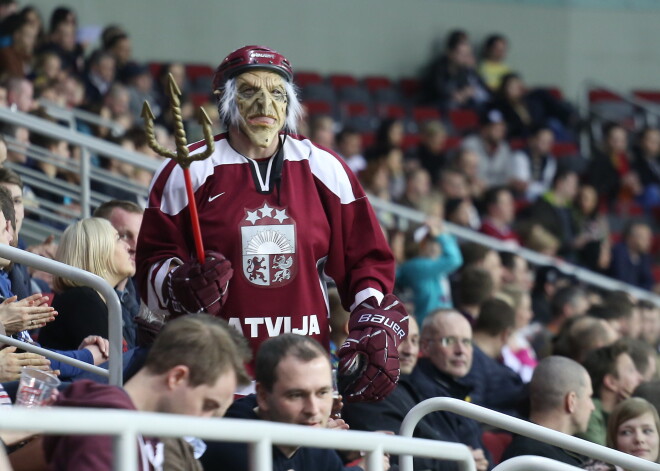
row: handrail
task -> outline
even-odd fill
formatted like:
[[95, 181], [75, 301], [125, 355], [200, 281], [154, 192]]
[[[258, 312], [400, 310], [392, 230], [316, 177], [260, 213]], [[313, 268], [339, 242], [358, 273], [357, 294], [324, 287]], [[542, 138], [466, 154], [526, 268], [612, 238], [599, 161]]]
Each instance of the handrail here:
[[[103, 296], [108, 308], [108, 338], [110, 345], [108, 368], [109, 374], [109, 383], [114, 385], [121, 386], [123, 369], [122, 360], [122, 312], [118, 297], [113, 288], [102, 278], [84, 270], [19, 249], [0, 243], [0, 257], [48, 272], [94, 288]], [[59, 360], [77, 366], [68, 358]], [[27, 345], [21, 345], [21, 348], [28, 350]], [[53, 352], [46, 351], [50, 357]]]
[[125, 132], [125, 128], [117, 122], [106, 119], [96, 114], [77, 108], [65, 108], [49, 100], [43, 98], [38, 100], [38, 103], [46, 109], [47, 114], [57, 119], [67, 120], [70, 124], [70, 128], [75, 129], [75, 119], [111, 129], [113, 134], [122, 134]]
[[52, 122], [23, 113], [0, 107], [0, 122], [8, 122], [12, 124], [25, 127], [32, 131], [51, 137], [65, 140], [72, 144], [84, 147], [95, 153], [111, 157], [118, 160], [131, 163], [140, 167], [153, 171], [157, 170], [161, 162], [138, 153], [129, 151], [115, 144], [71, 130], [53, 123]]
[[95, 409], [91, 421], [89, 408], [29, 408], [15, 407], [3, 409], [0, 430], [31, 431], [36, 433], [90, 435], [113, 435], [117, 437], [114, 470], [131, 471], [137, 470], [137, 456], [136, 437], [139, 432], [147, 436], [166, 437], [193, 436], [205, 439], [250, 443], [251, 471], [272, 471], [271, 444], [350, 450], [363, 450], [367, 452], [367, 471], [383, 471], [382, 461], [383, 453], [402, 454], [406, 453], [441, 460], [458, 461], [461, 471], [475, 471], [475, 465], [470, 450], [462, 444], [365, 432], [322, 429], [264, 421], [228, 419], [207, 419], [187, 416], [119, 410]]
[[19, 349], [51, 358], [89, 372], [97, 374], [104, 377], [109, 377], [109, 371], [105, 369], [61, 354], [41, 347], [38, 347], [29, 343], [4, 335], [0, 335], [0, 345], [7, 345], [16, 347]]
[[[449, 222], [445, 222], [446, 230], [458, 238], [490, 247], [498, 251], [512, 251], [534, 264], [539, 265], [553, 266], [567, 275], [571, 275], [594, 286], [609, 290], [623, 290], [640, 299], [644, 299], [660, 305], [660, 296], [632, 285], [610, 278], [562, 260], [544, 255], [521, 246], [515, 243], [503, 241]], [[419, 223], [425, 223], [427, 217], [423, 212], [386, 201], [369, 195], [369, 200], [375, 209], [386, 211], [411, 221]]]
[[[411, 437], [417, 424], [426, 414], [437, 411], [453, 412], [462, 416], [553, 445], [562, 448], [620, 466], [625, 469], [639, 471], [660, 471], [660, 465], [649, 461], [544, 427], [457, 399], [445, 397], [437, 397], [422, 401], [410, 410], [403, 421], [400, 430], [400, 435]], [[402, 471], [412, 471], [412, 457], [406, 455], [400, 457], [400, 466]]]
[[571, 465], [544, 457], [528, 455], [522, 455], [507, 460], [494, 467], [492, 471], [528, 471], [532, 469], [536, 471], [583, 471], [582, 469]]

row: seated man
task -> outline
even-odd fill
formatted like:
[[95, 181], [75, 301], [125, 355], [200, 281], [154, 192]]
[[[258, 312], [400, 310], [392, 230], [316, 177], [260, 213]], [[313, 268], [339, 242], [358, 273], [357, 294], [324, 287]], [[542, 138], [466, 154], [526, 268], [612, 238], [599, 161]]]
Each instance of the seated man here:
[[471, 395], [472, 403], [507, 414], [515, 416], [521, 416], [527, 397], [527, 390], [519, 375], [500, 361], [502, 348], [506, 345], [515, 327], [515, 311], [510, 305], [501, 299], [491, 298], [482, 304], [479, 316], [474, 327], [474, 347], [472, 368], [462, 381], [473, 387]]
[[[417, 363], [419, 352], [419, 328], [416, 319], [412, 316], [409, 321], [409, 330], [408, 335], [398, 348], [401, 367], [401, 375], [398, 385], [391, 394], [382, 401], [367, 403], [352, 403], [345, 406], [342, 410], [342, 416], [352, 429], [371, 431], [389, 431], [398, 435], [402, 423], [408, 412], [421, 401], [420, 397], [409, 378]], [[415, 457], [413, 461], [414, 470], [452, 471], [458, 469], [456, 462], [445, 462], [419, 457]], [[440, 440], [450, 440], [451, 436], [446, 436], [443, 431], [430, 425], [426, 420], [422, 420], [416, 428], [413, 437]], [[399, 462], [396, 456], [391, 460], [393, 464]]]
[[[176, 319], [166, 325], [160, 333], [148, 354], [145, 364], [125, 385], [123, 389], [86, 380], [77, 381], [61, 394], [55, 405], [73, 407], [108, 408], [179, 414], [202, 417], [222, 416], [232, 402], [237, 384], [246, 384], [249, 380], [243, 366], [245, 349], [238, 346], [235, 340], [236, 336], [224, 322], [205, 314], [195, 314]], [[45, 458], [54, 469], [92, 469], [99, 471], [113, 469], [113, 449], [111, 437], [106, 436], [48, 436], [43, 439]], [[155, 438], [140, 440], [138, 462], [149, 459], [154, 469], [162, 469], [163, 459], [163, 445]]]
[[583, 363], [591, 378], [594, 390], [594, 402], [595, 410], [589, 420], [587, 429], [579, 437], [604, 446], [606, 442], [606, 432], [609, 415], [616, 405], [623, 400], [629, 398], [642, 380], [642, 376], [637, 370], [631, 357], [627, 346], [618, 342], [611, 345], [599, 348], [589, 353]]
[[[261, 420], [314, 427], [327, 427], [333, 405], [333, 390], [331, 366], [328, 353], [317, 341], [309, 337], [287, 333], [266, 340], [258, 350], [255, 363], [256, 395], [247, 396], [235, 402], [227, 413], [227, 417], [254, 420]], [[344, 470], [342, 462], [335, 450], [275, 445], [272, 450], [273, 470]], [[205, 469], [222, 469], [241, 471], [249, 469], [247, 444], [209, 442], [207, 450], [201, 458]]]
[[[470, 371], [473, 356], [472, 329], [467, 319], [456, 310], [437, 310], [425, 318], [422, 328], [421, 347], [424, 357], [420, 359], [410, 377], [410, 382], [416, 386], [420, 400], [436, 397], [450, 397], [464, 400], [468, 399], [471, 388], [461, 381]], [[489, 468], [488, 460], [484, 453], [481, 438], [482, 432], [478, 423], [471, 419], [445, 412], [436, 412], [426, 416], [429, 423], [438, 430], [442, 430], [449, 441], [462, 443], [472, 448], [477, 470], [483, 471]]]
[[[592, 392], [591, 380], [586, 370], [578, 363], [565, 357], [549, 356], [542, 360], [535, 369], [530, 385], [530, 396], [531, 402], [530, 421], [538, 425], [570, 435], [585, 431], [594, 406], [591, 398]], [[503, 460], [524, 455], [536, 455], [556, 460], [578, 467], [585, 461], [583, 457], [555, 446], [516, 434], [503, 456]]]

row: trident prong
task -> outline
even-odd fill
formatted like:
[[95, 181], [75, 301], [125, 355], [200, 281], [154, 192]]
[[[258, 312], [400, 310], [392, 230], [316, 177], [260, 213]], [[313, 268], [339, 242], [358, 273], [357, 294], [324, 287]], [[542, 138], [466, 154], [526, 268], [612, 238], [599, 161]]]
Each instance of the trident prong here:
[[167, 90], [170, 101], [170, 106], [173, 116], [175, 129], [174, 134], [176, 145], [176, 152], [171, 151], [159, 145], [155, 138], [153, 124], [155, 117], [148, 103], [144, 103], [141, 115], [144, 120], [148, 144], [157, 154], [175, 160], [182, 168], [190, 215], [197, 258], [200, 263], [204, 263], [205, 257], [196, 201], [189, 167], [192, 162], [207, 159], [214, 151], [214, 143], [211, 126], [211, 121], [202, 107], [199, 121], [203, 128], [204, 140], [206, 144], [206, 150], [191, 156], [187, 145], [187, 140], [182, 117], [180, 99], [181, 92], [171, 72], [168, 76], [168, 85]]
[[174, 120], [174, 134], [176, 145], [176, 153], [166, 149], [159, 145], [156, 140], [153, 127], [153, 122], [155, 118], [147, 101], [145, 101], [141, 115], [145, 123], [145, 129], [147, 133], [148, 144], [157, 154], [175, 160], [182, 168], [188, 168], [193, 161], [203, 160], [210, 156], [214, 151], [214, 143], [210, 118], [200, 106], [200, 117], [199, 122], [202, 127], [206, 149], [204, 152], [198, 153], [191, 156], [187, 146], [187, 139], [183, 123], [180, 100], [181, 92], [171, 73], [168, 76], [168, 82], [167, 93], [170, 99], [170, 106]]

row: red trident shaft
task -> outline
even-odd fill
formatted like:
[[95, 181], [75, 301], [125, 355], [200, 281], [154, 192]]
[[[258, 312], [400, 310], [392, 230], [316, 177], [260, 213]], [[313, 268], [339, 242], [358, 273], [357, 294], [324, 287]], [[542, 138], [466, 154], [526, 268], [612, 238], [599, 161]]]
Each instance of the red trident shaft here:
[[214, 151], [214, 143], [211, 126], [211, 121], [204, 109], [200, 107], [200, 117], [199, 122], [202, 126], [206, 147], [204, 151], [191, 156], [187, 147], [187, 141], [184, 128], [179, 97], [181, 92], [172, 75], [169, 74], [168, 96], [170, 97], [170, 106], [174, 117], [175, 129], [176, 153], [159, 145], [155, 138], [153, 124], [155, 117], [148, 103], [144, 102], [141, 116], [144, 120], [149, 145], [157, 154], [175, 160], [182, 168], [187, 196], [194, 242], [197, 257], [200, 263], [205, 262], [205, 257], [198, 214], [189, 168], [190, 164], [194, 161], [207, 159]]

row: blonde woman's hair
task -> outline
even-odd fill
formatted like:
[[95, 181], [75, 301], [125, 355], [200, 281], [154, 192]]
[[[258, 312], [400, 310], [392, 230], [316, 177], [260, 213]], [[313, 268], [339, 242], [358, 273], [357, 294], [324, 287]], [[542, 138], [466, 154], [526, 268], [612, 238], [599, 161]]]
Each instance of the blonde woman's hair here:
[[[106, 280], [110, 280], [117, 272], [114, 257], [114, 251], [117, 241], [114, 228], [106, 219], [93, 217], [81, 220], [69, 226], [63, 234], [55, 256], [56, 260], [71, 266], [85, 270], [97, 275]], [[56, 275], [53, 280], [53, 288], [56, 293], [72, 287], [82, 286], [82, 284]]]

